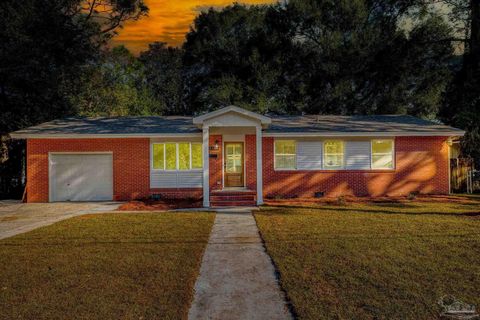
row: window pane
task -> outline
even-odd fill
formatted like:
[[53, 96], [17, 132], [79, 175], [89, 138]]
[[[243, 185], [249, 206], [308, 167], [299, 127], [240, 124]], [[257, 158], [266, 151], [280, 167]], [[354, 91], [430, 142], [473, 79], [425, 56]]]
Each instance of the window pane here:
[[343, 165], [343, 155], [326, 155], [325, 158], [325, 166], [328, 167], [342, 167]]
[[279, 169], [283, 169], [287, 168], [285, 166], [285, 157], [283, 156], [278, 155], [275, 160], [276, 164], [276, 168]]
[[343, 142], [341, 141], [329, 141], [325, 142], [325, 152], [326, 154], [335, 153], [343, 153]]
[[372, 155], [372, 168], [393, 168], [393, 162], [392, 155], [390, 154], [388, 155]]
[[372, 140], [372, 168], [374, 169], [393, 168], [393, 140]]
[[294, 154], [296, 153], [296, 149], [295, 142], [293, 141], [286, 141], [284, 145], [284, 153], [287, 154]]
[[153, 144], [153, 168], [156, 169], [164, 170], [164, 144]]
[[296, 169], [296, 142], [293, 140], [275, 140], [275, 167], [279, 169]]
[[179, 170], [189, 170], [190, 168], [190, 144], [188, 143], [180, 143], [178, 144], [179, 148]]
[[284, 156], [284, 165], [286, 169], [295, 169], [295, 156], [291, 155], [286, 155], [288, 156]]
[[373, 141], [372, 142], [372, 152], [373, 154], [380, 153], [392, 153], [393, 145], [393, 141], [389, 140], [375, 140]]
[[295, 169], [296, 165], [296, 159], [295, 155], [277, 155], [276, 158], [276, 168], [279, 169]]
[[333, 140], [331, 141], [325, 141], [324, 146], [324, 166], [327, 168], [343, 168], [344, 149], [344, 145], [343, 141], [338, 140], [338, 141]]
[[176, 144], [174, 143], [167, 143], [166, 145], [165, 143], [166, 161], [166, 169], [169, 170], [175, 170], [176, 168]]
[[278, 154], [283, 154], [284, 152], [283, 141], [277, 141], [279, 140], [275, 141], [275, 153]]
[[275, 153], [278, 154], [296, 154], [296, 146], [295, 141], [291, 140], [276, 140], [275, 143]]
[[202, 167], [203, 162], [202, 155], [202, 144], [200, 143], [192, 143], [192, 169], [201, 169]]

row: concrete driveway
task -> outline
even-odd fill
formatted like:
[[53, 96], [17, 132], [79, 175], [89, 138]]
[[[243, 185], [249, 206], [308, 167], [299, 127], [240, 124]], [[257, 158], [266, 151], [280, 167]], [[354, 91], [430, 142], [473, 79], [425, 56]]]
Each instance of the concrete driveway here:
[[6, 200], [0, 202], [0, 239], [10, 237], [20, 233], [28, 232], [39, 227], [49, 225], [62, 220], [81, 215], [91, 213], [96, 213], [112, 211], [118, 208], [121, 203], [115, 202], [107, 202], [57, 203], [22, 203], [18, 201]]

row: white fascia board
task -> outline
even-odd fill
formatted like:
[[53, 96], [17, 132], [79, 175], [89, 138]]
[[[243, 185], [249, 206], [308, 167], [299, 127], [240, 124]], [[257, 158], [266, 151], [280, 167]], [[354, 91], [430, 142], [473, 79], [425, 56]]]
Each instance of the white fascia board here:
[[406, 136], [426, 136], [424, 137], [432, 136], [455, 137], [461, 137], [466, 133], [463, 131], [459, 131], [457, 132], [428, 132], [430, 133], [422, 132], [296, 132], [274, 133], [264, 132], [263, 136], [266, 137], [388, 137], [399, 136], [397, 137]]
[[11, 133], [10, 137], [14, 139], [77, 139], [106, 138], [110, 139], [115, 138], [166, 138], [164, 137], [173, 138], [177, 137], [179, 138], [202, 137], [202, 133], [194, 133], [184, 134], [176, 133], [154, 134], [39, 134], [17, 133]]
[[193, 124], [202, 124], [205, 120], [216, 117], [229, 112], [233, 112], [252, 118], [256, 119], [260, 121], [262, 125], [267, 125], [271, 123], [271, 118], [234, 106], [227, 106], [227, 107], [193, 118]]

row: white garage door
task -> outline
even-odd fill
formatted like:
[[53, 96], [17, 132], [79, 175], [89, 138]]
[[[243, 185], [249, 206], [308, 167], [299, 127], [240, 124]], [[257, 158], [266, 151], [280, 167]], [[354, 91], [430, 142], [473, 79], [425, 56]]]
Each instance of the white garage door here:
[[50, 169], [49, 173], [50, 179], [50, 201], [101, 201], [112, 200], [113, 196], [113, 175], [112, 154], [50, 154]]

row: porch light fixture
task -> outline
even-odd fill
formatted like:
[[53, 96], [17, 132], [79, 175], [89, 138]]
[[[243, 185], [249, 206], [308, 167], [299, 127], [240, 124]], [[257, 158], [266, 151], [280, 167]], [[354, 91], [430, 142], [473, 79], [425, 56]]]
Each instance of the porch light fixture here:
[[214, 149], [217, 150], [219, 149], [219, 141], [217, 140], [215, 140]]

